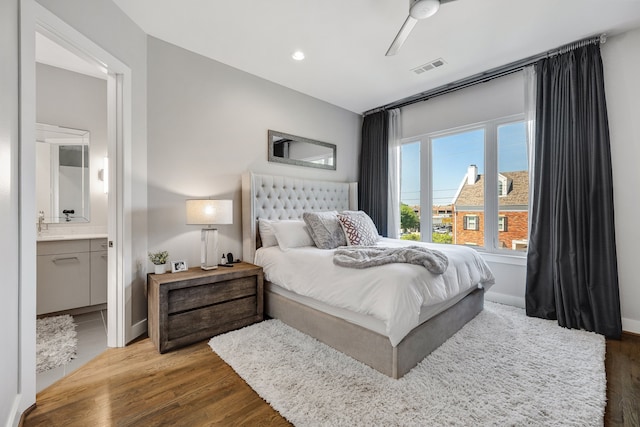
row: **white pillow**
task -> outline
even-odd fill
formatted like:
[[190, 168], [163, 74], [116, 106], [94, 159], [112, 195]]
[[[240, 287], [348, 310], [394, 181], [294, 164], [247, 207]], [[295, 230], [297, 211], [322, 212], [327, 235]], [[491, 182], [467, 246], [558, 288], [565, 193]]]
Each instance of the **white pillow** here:
[[274, 220], [271, 220], [260, 218], [258, 222], [260, 236], [262, 247], [270, 247], [278, 245], [278, 244], [272, 225], [274, 223], [278, 221]]
[[306, 224], [301, 220], [284, 220], [286, 221], [273, 222], [271, 225], [273, 229], [279, 246], [281, 250], [286, 251], [292, 248], [308, 246], [314, 246], [314, 242], [309, 233]]

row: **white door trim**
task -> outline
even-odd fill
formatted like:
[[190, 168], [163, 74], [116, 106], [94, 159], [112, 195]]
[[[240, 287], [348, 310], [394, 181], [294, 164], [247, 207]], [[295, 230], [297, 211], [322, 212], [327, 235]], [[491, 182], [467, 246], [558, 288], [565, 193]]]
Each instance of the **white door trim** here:
[[21, 414], [35, 403], [36, 389], [36, 240], [35, 165], [35, 144], [26, 142], [35, 140], [35, 0], [21, 0], [20, 7], [20, 134], [19, 184], [20, 186], [19, 201], [20, 230], [19, 234], [20, 244], [19, 291], [20, 295], [19, 320], [19, 370], [18, 411], [13, 421], [14, 426], [18, 425]]

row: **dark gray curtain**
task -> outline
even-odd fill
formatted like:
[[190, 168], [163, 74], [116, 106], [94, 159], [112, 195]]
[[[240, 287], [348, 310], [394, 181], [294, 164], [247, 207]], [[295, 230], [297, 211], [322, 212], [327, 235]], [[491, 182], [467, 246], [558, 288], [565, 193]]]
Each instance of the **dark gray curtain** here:
[[608, 122], [603, 79], [603, 71], [599, 45], [588, 45], [538, 62], [535, 66], [537, 79], [535, 157], [531, 226], [527, 265], [526, 304], [526, 315], [557, 320], [561, 326], [594, 331], [611, 338], [620, 338], [621, 322], [614, 223], [613, 190]]
[[387, 236], [388, 174], [388, 130], [389, 120], [387, 111], [382, 111], [365, 116], [363, 121], [358, 196], [359, 209], [365, 211], [372, 219], [381, 235]]

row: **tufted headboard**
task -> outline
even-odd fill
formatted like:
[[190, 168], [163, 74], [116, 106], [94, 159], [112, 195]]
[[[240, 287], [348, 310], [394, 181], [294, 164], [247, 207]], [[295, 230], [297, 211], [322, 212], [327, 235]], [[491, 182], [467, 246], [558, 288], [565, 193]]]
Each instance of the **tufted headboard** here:
[[255, 174], [247, 171], [242, 178], [243, 252], [243, 259], [248, 262], [253, 262], [256, 249], [257, 223], [258, 218], [275, 219], [301, 219], [303, 212], [329, 210], [357, 210], [357, 182], [349, 183], [311, 180], [281, 176]]

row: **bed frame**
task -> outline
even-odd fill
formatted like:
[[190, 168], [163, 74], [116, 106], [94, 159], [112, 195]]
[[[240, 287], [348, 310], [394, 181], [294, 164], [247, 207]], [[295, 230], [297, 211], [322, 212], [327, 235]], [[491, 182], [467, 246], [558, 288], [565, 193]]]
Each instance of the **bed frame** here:
[[[456, 304], [413, 329], [396, 347], [392, 346], [388, 337], [289, 299], [272, 291], [273, 284], [265, 281], [265, 314], [281, 321], [368, 365], [384, 374], [393, 378], [401, 378], [429, 354], [452, 336], [483, 309], [484, 289], [478, 289], [469, 294]], [[259, 218], [274, 219], [301, 219], [303, 213], [308, 211], [357, 209], [357, 183], [345, 183], [309, 180], [280, 176], [254, 174], [248, 171], [242, 179], [243, 231], [243, 258], [251, 263], [260, 244], [256, 225]]]

